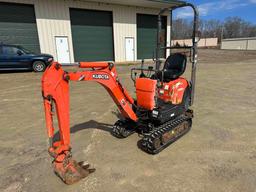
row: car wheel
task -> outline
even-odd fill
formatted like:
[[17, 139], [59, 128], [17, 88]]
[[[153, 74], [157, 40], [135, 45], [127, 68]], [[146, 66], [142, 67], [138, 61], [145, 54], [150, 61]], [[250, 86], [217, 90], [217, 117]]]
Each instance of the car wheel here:
[[35, 61], [33, 64], [33, 70], [36, 72], [41, 72], [45, 71], [46, 67], [45, 63], [42, 61]]

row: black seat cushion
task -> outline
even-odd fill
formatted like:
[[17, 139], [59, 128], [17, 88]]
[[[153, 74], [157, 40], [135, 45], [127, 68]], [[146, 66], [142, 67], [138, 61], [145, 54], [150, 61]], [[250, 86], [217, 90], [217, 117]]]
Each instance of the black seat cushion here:
[[186, 55], [180, 53], [176, 53], [171, 55], [166, 59], [165, 64], [163, 69], [163, 73], [164, 81], [166, 82], [170, 82], [168, 81], [174, 80], [178, 78], [185, 72], [186, 68], [187, 59]]

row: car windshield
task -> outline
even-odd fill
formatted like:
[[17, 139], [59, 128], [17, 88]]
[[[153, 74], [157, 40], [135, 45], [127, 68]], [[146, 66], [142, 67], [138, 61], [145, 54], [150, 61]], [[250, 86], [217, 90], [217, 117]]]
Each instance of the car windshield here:
[[24, 53], [28, 54], [32, 54], [35, 53], [23, 47], [19, 46], [18, 48], [24, 52]]

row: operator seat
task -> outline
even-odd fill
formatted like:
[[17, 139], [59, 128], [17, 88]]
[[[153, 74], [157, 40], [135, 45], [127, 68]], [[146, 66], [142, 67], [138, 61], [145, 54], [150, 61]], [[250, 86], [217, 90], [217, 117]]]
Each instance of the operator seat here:
[[172, 54], [166, 59], [163, 70], [163, 81], [165, 82], [169, 82], [178, 78], [184, 73], [186, 69], [187, 59], [186, 55], [185, 55], [181, 53], [176, 53]]

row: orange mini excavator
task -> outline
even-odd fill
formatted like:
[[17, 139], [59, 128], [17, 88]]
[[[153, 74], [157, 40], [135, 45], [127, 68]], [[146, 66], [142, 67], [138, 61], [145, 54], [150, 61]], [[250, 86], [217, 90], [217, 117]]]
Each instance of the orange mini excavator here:
[[[81, 62], [77, 64], [82, 70], [75, 72], [70, 72], [64, 71], [61, 64], [54, 62], [47, 68], [42, 78], [42, 93], [44, 101], [46, 124], [49, 140], [49, 154], [54, 158], [53, 165], [55, 173], [67, 184], [72, 184], [87, 176], [95, 170], [87, 164], [79, 163], [72, 159], [70, 143], [69, 91], [69, 81], [94, 81], [100, 84], [105, 88], [116, 104], [123, 118], [117, 121], [114, 125], [111, 134], [118, 138], [125, 138], [136, 132], [142, 135], [139, 145], [141, 149], [150, 154], [156, 154], [175, 141], [189, 131], [192, 125], [193, 112], [189, 108], [193, 103], [195, 84], [197, 57], [197, 44], [199, 40], [198, 33], [198, 13], [196, 8], [190, 3], [184, 3], [172, 7], [161, 10], [158, 17], [157, 46], [156, 50], [155, 67], [151, 67], [145, 68], [142, 61], [142, 67], [131, 69], [131, 76], [136, 88], [136, 99], [132, 98], [120, 82], [114, 64], [110, 62]], [[162, 23], [162, 15], [169, 11], [172, 13], [173, 9], [186, 6], [192, 7], [194, 11], [194, 21], [192, 39], [192, 46], [177, 47], [173, 46], [167, 47], [162, 45], [161, 35]], [[53, 141], [54, 131], [53, 121], [54, 107], [56, 108], [60, 137], [59, 141]], [[189, 81], [180, 76], [185, 72], [187, 61], [192, 62], [192, 67], [191, 80]], [[170, 55], [164, 62], [163, 68], [161, 66], [162, 61], [160, 58], [161, 51], [165, 51], [170, 49]], [[181, 49], [186, 49], [188, 54], [178, 51]]]

